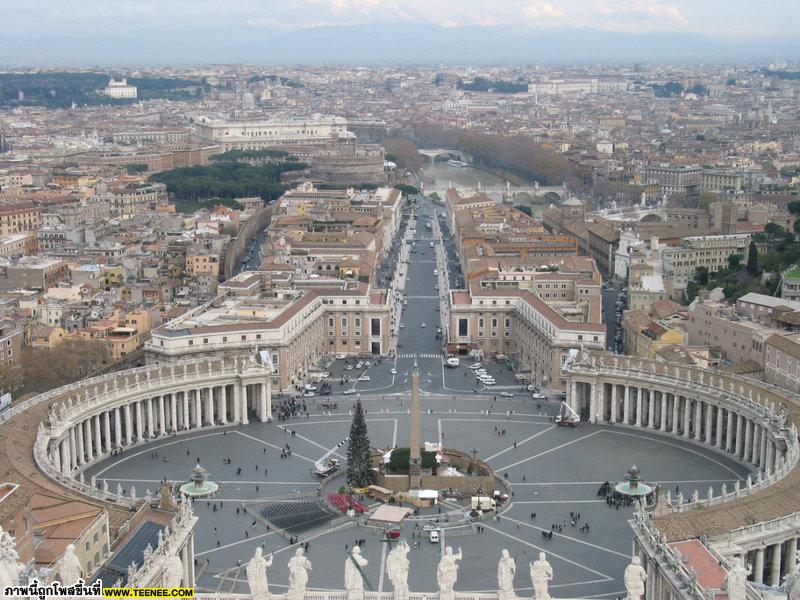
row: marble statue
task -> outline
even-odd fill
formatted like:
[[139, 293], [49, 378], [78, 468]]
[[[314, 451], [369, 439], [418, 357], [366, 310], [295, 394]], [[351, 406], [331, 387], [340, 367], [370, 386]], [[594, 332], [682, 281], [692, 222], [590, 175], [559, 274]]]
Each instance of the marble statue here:
[[387, 555], [387, 573], [392, 584], [393, 588], [393, 596], [394, 600], [407, 600], [409, 592], [408, 578], [410, 565], [410, 562], [407, 556], [410, 549], [405, 540], [401, 540], [393, 550]]
[[727, 592], [728, 600], [745, 600], [747, 595], [746, 586], [747, 578], [751, 572], [751, 568], [745, 568], [742, 556], [735, 556], [732, 560], [732, 565], [725, 578], [724, 588]]
[[290, 559], [288, 563], [289, 577], [289, 588], [286, 595], [287, 600], [303, 600], [306, 592], [306, 587], [309, 577], [308, 573], [312, 568], [310, 561], [304, 556], [304, 552], [302, 548], [298, 548], [295, 553], [295, 556]]
[[362, 569], [369, 563], [361, 554], [360, 546], [354, 546], [351, 553], [348, 556], [345, 562], [345, 586], [348, 600], [362, 600], [364, 597], [364, 582], [362, 573]]
[[460, 547], [457, 554], [453, 553], [452, 547], [447, 546], [437, 568], [437, 581], [439, 588], [439, 596], [440, 600], [452, 600], [454, 597], [454, 586], [456, 582], [458, 569], [457, 561], [462, 559], [462, 553]]
[[547, 560], [545, 552], [540, 552], [538, 560], [531, 563], [530, 568], [530, 575], [534, 593], [533, 600], [551, 600], [548, 589], [549, 583], [553, 577], [553, 571], [551, 566]]
[[138, 569], [136, 562], [132, 561], [128, 566], [127, 570], [126, 585], [132, 585], [135, 579], [136, 574]]
[[8, 586], [20, 585], [20, 576], [23, 570], [24, 564], [18, 562], [18, 555], [14, 538], [0, 527], [0, 590]]
[[273, 562], [273, 554], [266, 559], [262, 555], [262, 548], [257, 546], [253, 557], [246, 566], [246, 574], [250, 593], [255, 600], [269, 600], [268, 582], [266, 572]]
[[104, 496], [108, 495], [109, 492], [108, 481], [104, 479], [102, 482], [102, 492]]
[[163, 587], [170, 588], [174, 588], [181, 587], [181, 583], [183, 578], [184, 568], [179, 554], [176, 552], [170, 555], [167, 559], [164, 572], [163, 581]]
[[123, 489], [121, 483], [117, 483], [116, 491], [116, 495], [121, 498], [123, 495]]
[[624, 582], [627, 594], [626, 600], [639, 600], [645, 593], [645, 583], [647, 576], [645, 571], [638, 556], [634, 556], [624, 572]]
[[507, 549], [503, 549], [501, 553], [501, 557], [498, 564], [497, 576], [498, 582], [498, 600], [512, 600], [516, 597], [514, 590], [514, 578], [516, 571], [516, 565], [514, 560], [510, 555]]
[[57, 571], [60, 583], [67, 586], [73, 585], [82, 575], [82, 569], [80, 561], [75, 552], [75, 545], [69, 544], [66, 548], [64, 553], [57, 563]]

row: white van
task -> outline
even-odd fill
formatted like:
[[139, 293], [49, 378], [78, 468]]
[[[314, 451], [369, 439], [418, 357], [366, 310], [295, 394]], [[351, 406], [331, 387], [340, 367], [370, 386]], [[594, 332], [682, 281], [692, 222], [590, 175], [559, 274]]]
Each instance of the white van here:
[[459, 365], [459, 358], [455, 357], [451, 357], [446, 360], [446, 366], [451, 368], [458, 367]]
[[431, 531], [429, 535], [430, 543], [439, 543], [440, 539], [439, 531], [437, 530], [433, 530], [435, 531]]
[[435, 268], [433, 272], [434, 276], [438, 276], [438, 270], [436, 269]]

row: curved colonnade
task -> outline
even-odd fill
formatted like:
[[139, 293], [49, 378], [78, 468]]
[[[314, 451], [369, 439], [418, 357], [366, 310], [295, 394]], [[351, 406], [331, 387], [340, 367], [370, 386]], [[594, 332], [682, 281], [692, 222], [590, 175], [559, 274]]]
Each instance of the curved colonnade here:
[[731, 489], [723, 485], [720, 493], [694, 491], [689, 499], [665, 493], [652, 515], [639, 511], [632, 523], [638, 553], [648, 572], [648, 598], [666, 598], [676, 590], [687, 590], [698, 584], [668, 544], [689, 539], [702, 539], [708, 550], [725, 564], [738, 555], [753, 567], [750, 578], [754, 583], [778, 586], [785, 576], [795, 572], [800, 524], [800, 477], [797, 427], [800, 420], [800, 405], [794, 396], [762, 382], [688, 366], [583, 350], [566, 367], [569, 406], [589, 422], [646, 429], [690, 443], [700, 444], [736, 459], [753, 471], [744, 482], [736, 481]]
[[[67, 490], [64, 495], [72, 498], [70, 491], [95, 500], [108, 509], [112, 545], [153, 506], [151, 498], [137, 499], [133, 487], [126, 497], [119, 487], [115, 490], [84, 482], [83, 468], [116, 452], [123, 451], [159, 438], [193, 430], [248, 422], [251, 417], [265, 422], [271, 418], [271, 366], [241, 357], [234, 359], [197, 360], [165, 366], [149, 366], [98, 376], [52, 390], [16, 404], [0, 415], [0, 432], [3, 442], [2, 451], [12, 477], [27, 481], [32, 490], [57, 491], [47, 480], [34, 476], [32, 469], [36, 469]], [[192, 532], [197, 519], [192, 513], [190, 504], [184, 499], [170, 523], [159, 535], [157, 547], [146, 549], [142, 565], [131, 564], [126, 577], [127, 584], [146, 588], [161, 584], [171, 562], [173, 575], [182, 569], [181, 580], [187, 585], [194, 585], [194, 556]], [[174, 502], [162, 499], [161, 508]], [[27, 431], [36, 431], [34, 438]]]
[[[647, 571], [648, 598], [667, 598], [666, 588], [690, 590], [698, 584], [669, 544], [682, 539], [702, 538], [707, 548], [725, 564], [737, 554], [753, 565], [752, 581], [775, 584], [794, 569], [800, 520], [800, 479], [797, 424], [800, 419], [800, 404], [791, 396], [760, 382], [689, 367], [596, 352], [582, 352], [566, 366], [569, 405], [591, 422], [635, 428], [646, 428], [738, 458], [753, 470], [753, 476], [718, 494], [667, 497], [653, 517], [639, 511], [632, 522], [636, 551]], [[82, 468], [115, 452], [183, 431], [247, 422], [250, 414], [263, 421], [270, 419], [270, 369], [253, 361], [216, 359], [140, 368], [90, 379], [43, 394], [14, 406], [0, 418], [0, 424], [43, 402], [49, 407], [47, 420], [39, 424], [33, 454], [39, 468], [58, 483], [87, 496], [133, 509], [136, 498], [82, 482]], [[191, 543], [183, 539], [179, 553], [187, 569], [186, 579], [193, 578]], [[171, 540], [153, 554], [168, 557]], [[157, 572], [152, 560], [139, 571]]]
[[[271, 419], [271, 369], [255, 362], [241, 358], [192, 361], [165, 366], [150, 366], [111, 374], [55, 390], [59, 396], [50, 399], [49, 426], [40, 425], [36, 444], [43, 452], [37, 453], [37, 464], [61, 483], [67, 482], [89, 465], [115, 452], [180, 432], [216, 426], [248, 423], [252, 414], [262, 422]], [[115, 495], [105, 490], [103, 497]]]

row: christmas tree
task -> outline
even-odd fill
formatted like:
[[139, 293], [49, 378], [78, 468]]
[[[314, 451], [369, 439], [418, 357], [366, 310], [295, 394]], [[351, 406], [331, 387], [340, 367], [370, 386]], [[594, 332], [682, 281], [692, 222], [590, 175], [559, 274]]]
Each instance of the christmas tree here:
[[354, 413], [349, 436], [347, 452], [347, 483], [354, 487], [366, 487], [372, 483], [372, 472], [370, 458], [370, 445], [364, 413], [360, 400], [354, 405]]

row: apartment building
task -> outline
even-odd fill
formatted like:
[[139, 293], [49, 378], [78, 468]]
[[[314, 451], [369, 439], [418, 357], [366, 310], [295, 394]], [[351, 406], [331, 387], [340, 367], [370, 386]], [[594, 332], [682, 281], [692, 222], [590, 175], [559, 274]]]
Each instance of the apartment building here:
[[725, 235], [690, 236], [683, 238], [679, 246], [668, 247], [663, 250], [664, 264], [665, 271], [671, 282], [673, 289], [683, 291], [694, 276], [698, 267], [705, 267], [710, 272], [716, 272], [729, 266], [729, 257], [734, 254], [740, 254], [743, 258], [747, 257], [750, 234]]
[[689, 319], [687, 308], [669, 300], [663, 299], [645, 307], [630, 309], [625, 312], [622, 325], [623, 337], [623, 345], [626, 354], [652, 359], [665, 347], [677, 345], [684, 345], [688, 342], [687, 324]]
[[214, 300], [152, 330], [151, 340], [145, 344], [147, 363], [168, 363], [192, 356], [240, 355], [252, 352], [254, 347], [270, 352], [275, 370], [273, 389], [286, 390], [304, 377], [312, 366], [324, 355], [380, 355], [388, 353], [391, 326], [389, 297], [385, 290], [373, 289], [367, 284], [330, 279], [326, 282], [315, 280], [299, 281], [284, 285], [276, 284], [266, 291], [260, 291], [261, 284], [248, 284], [255, 276], [264, 281], [262, 273], [245, 272], [222, 284], [221, 289], [224, 293]]
[[35, 204], [31, 202], [18, 202], [16, 203], [0, 204], [0, 236], [7, 236], [26, 232], [35, 231], [41, 226], [41, 209]]
[[282, 144], [322, 144], [334, 139], [347, 139], [355, 137], [347, 128], [346, 119], [329, 115], [315, 114], [308, 118], [269, 121], [225, 120], [199, 116], [194, 119], [194, 132], [196, 136], [207, 142], [219, 145], [222, 152], [234, 149], [245, 150], [255, 150], [278, 146]]
[[578, 303], [548, 303], [532, 291], [511, 287], [496, 289], [484, 289], [477, 282], [468, 290], [454, 290], [450, 292], [450, 311], [447, 335], [447, 350], [453, 353], [466, 353], [477, 349], [488, 355], [502, 355], [513, 357], [521, 366], [521, 373], [529, 369], [531, 381], [558, 390], [564, 390], [565, 382], [562, 367], [570, 351], [582, 348], [601, 349], [605, 348], [605, 327], [602, 322], [600, 297], [595, 296]]
[[800, 393], [800, 333], [790, 334], [774, 334], [767, 338], [765, 345], [764, 377], [767, 382], [795, 393]]
[[702, 168], [696, 165], [685, 165], [651, 164], [646, 167], [644, 175], [646, 184], [656, 184], [659, 196], [669, 196], [673, 195], [694, 196], [699, 194], [700, 190]]
[[796, 329], [797, 324], [793, 324], [800, 309], [800, 304], [759, 294], [750, 293], [743, 296], [733, 305], [725, 302], [708, 300], [693, 302], [689, 310], [689, 344], [694, 345], [702, 345], [719, 352], [722, 358], [731, 363], [736, 364], [752, 361], [762, 366], [765, 364], [766, 340], [773, 335], [786, 333], [787, 328]]

